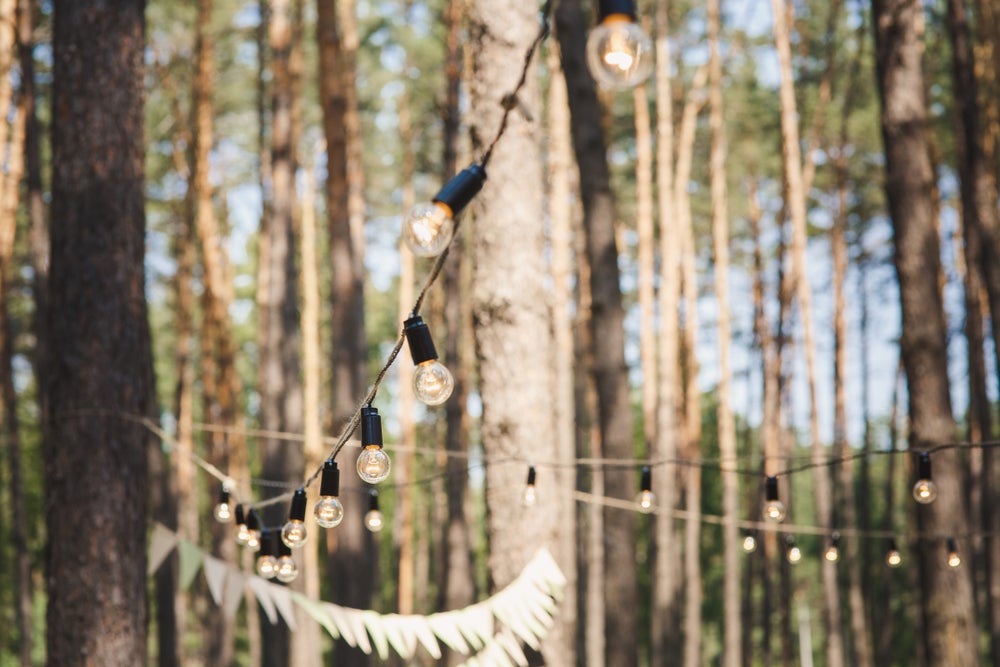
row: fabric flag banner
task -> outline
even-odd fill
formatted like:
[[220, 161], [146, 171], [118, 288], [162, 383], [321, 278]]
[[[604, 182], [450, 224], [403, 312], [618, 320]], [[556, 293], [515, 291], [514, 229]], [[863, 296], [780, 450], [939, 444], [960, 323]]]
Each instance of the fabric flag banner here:
[[189, 588], [201, 566], [203, 552], [195, 545], [185, 540], [180, 540], [177, 547], [179, 554], [179, 587], [183, 592]]
[[214, 557], [206, 554], [203, 561], [204, 573], [213, 599], [217, 605], [223, 606], [225, 586], [229, 568], [225, 562]]
[[161, 524], [157, 523], [154, 527], [150, 540], [148, 555], [148, 559], [147, 576], [150, 576], [156, 572], [164, 561], [175, 548], [179, 539], [178, 535]]
[[246, 579], [240, 571], [233, 568], [228, 570], [226, 580], [223, 609], [227, 619], [231, 619], [235, 618], [243, 598], [246, 585]]

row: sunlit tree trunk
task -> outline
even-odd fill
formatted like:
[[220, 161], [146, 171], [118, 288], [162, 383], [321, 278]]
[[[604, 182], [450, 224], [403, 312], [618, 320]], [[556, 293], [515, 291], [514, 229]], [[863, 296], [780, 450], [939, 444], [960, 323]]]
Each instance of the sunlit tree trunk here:
[[735, 422], [732, 409], [730, 384], [732, 375], [730, 360], [731, 331], [728, 281], [729, 267], [729, 241], [728, 194], [725, 165], [727, 150], [723, 115], [722, 66], [719, 50], [719, 34], [721, 30], [720, 5], [719, 0], [711, 0], [707, 3], [709, 56], [709, 118], [712, 135], [710, 154], [710, 185], [711, 189], [715, 295], [717, 303], [717, 332], [719, 351], [719, 380], [717, 388], [717, 415], [723, 490], [723, 567], [723, 664], [729, 667], [739, 667], [742, 663], [739, 529], [736, 523], [739, 517], [739, 497], [738, 476], [724, 470], [738, 468]]
[[[910, 410], [910, 448], [919, 452], [955, 438], [955, 425], [951, 410], [947, 368], [946, 329], [941, 294], [936, 284], [940, 261], [931, 189], [934, 176], [929, 160], [925, 132], [926, 120], [919, 25], [923, 18], [923, 6], [914, 0], [877, 0], [873, 3], [879, 92], [882, 104], [881, 126], [886, 155], [886, 192], [894, 229], [894, 261], [899, 282], [902, 311], [901, 353], [906, 370]], [[979, 664], [969, 568], [949, 568], [943, 557], [943, 536], [967, 534], [967, 523], [960, 490], [961, 468], [957, 451], [951, 449], [933, 454], [934, 478], [940, 494], [934, 503], [916, 508], [920, 531], [930, 535], [918, 545], [924, 609], [923, 641], [929, 664], [973, 666]], [[968, 540], [958, 538], [959, 546], [968, 549]]]
[[143, 426], [121, 418], [122, 414], [147, 415], [155, 399], [144, 284], [144, 2], [56, 1], [53, 7], [53, 152], [50, 298], [46, 317], [50, 343], [46, 382], [49, 401], [43, 450], [46, 482], [47, 566], [47, 661], [54, 665], [139, 665], [147, 662], [146, 528], [147, 450], [153, 444]]
[[655, 380], [657, 372], [655, 322], [655, 255], [654, 248], [652, 139], [649, 112], [649, 94], [645, 84], [640, 84], [633, 91], [636, 155], [636, 217], [638, 268], [638, 301], [640, 316], [639, 347], [640, 355], [640, 366], [643, 378], [641, 396], [643, 428], [648, 449], [655, 440], [657, 392], [658, 387]]
[[[586, 22], [578, 2], [570, 0], [559, 4], [556, 10], [556, 21], [570, 105], [573, 143], [578, 167], [590, 272], [592, 332], [594, 349], [593, 373], [598, 397], [598, 415], [603, 457], [630, 458], [632, 454], [632, 418], [624, 350], [623, 309], [620, 288], [614, 230], [615, 203], [611, 189], [600, 110], [594, 84], [586, 68], [584, 57]], [[604, 538], [605, 562], [619, 565], [604, 570], [606, 664], [613, 666], [636, 665], [638, 632], [637, 583], [634, 570], [636, 523], [634, 514], [608, 508], [604, 513]], [[618, 498], [632, 498], [637, 490], [634, 470], [608, 470], [604, 471], [605, 494]]]
[[[675, 216], [674, 179], [674, 132], [670, 49], [669, 44], [668, 2], [656, 3], [656, 168], [660, 258], [659, 293], [660, 329], [658, 343], [658, 397], [654, 449], [655, 459], [670, 461], [676, 459], [678, 454], [680, 394], [677, 389], [679, 378], [679, 318], [680, 284], [678, 238]], [[654, 664], [666, 664], [680, 647], [678, 627], [681, 579], [676, 566], [680, 552], [678, 534], [672, 512], [677, 508], [679, 475], [676, 465], [666, 464], [656, 471], [653, 484], [660, 508], [655, 520], [655, 553], [651, 619], [651, 659]]]

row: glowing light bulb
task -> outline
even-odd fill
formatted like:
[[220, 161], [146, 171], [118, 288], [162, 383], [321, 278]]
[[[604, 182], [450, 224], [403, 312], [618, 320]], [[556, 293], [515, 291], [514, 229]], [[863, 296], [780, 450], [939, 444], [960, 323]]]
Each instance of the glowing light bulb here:
[[227, 523], [233, 518], [233, 510], [230, 501], [230, 494], [227, 488], [223, 486], [220, 492], [218, 502], [214, 509], [214, 516], [217, 521], [221, 523]]
[[535, 505], [537, 501], [537, 497], [535, 485], [536, 477], [536, 472], [534, 466], [529, 466], [526, 486], [523, 493], [522, 500], [524, 507], [530, 507]]
[[596, 82], [603, 88], [622, 89], [634, 87], [647, 79], [652, 71], [654, 51], [652, 42], [649, 37], [636, 22], [635, 9], [632, 0], [599, 0], [599, 25], [593, 28], [588, 36], [586, 48], [589, 69]]
[[898, 567], [902, 562], [902, 558], [894, 539], [889, 539], [889, 547], [886, 554], [886, 563], [889, 567], [894, 568]]
[[369, 531], [376, 533], [382, 530], [384, 526], [384, 518], [379, 509], [378, 494], [377, 490], [371, 489], [369, 496], [369, 508], [364, 518], [364, 524]]
[[742, 542], [742, 546], [743, 550], [747, 553], [752, 553], [756, 551], [757, 547], [757, 541], [754, 535], [750, 533], [744, 535]]
[[244, 506], [242, 503], [235, 506], [235, 521], [237, 528], [236, 542], [241, 546], [245, 546], [250, 535], [250, 531], [246, 524], [246, 515]]
[[262, 537], [261, 534], [259, 517], [255, 509], [251, 508], [246, 514], [246, 525], [248, 533], [247, 540], [245, 544], [246, 548], [253, 552], [258, 552], [261, 548]]
[[370, 406], [366, 406], [361, 408], [361, 436], [363, 449], [357, 460], [356, 465], [358, 474], [366, 483], [375, 484], [382, 482], [390, 475], [390, 460], [382, 447], [383, 443], [381, 421], [378, 410]]
[[766, 501], [763, 510], [763, 518], [768, 521], [773, 522], [780, 522], [784, 520], [785, 516], [785, 507], [778, 497], [778, 485], [777, 478], [773, 476], [766, 477]]
[[926, 452], [919, 453], [918, 468], [918, 479], [914, 486], [912, 491], [914, 499], [919, 503], [924, 504], [930, 504], [935, 500], [938, 494], [937, 488], [932, 479], [930, 455]]
[[339, 468], [334, 460], [328, 459], [324, 465], [319, 500], [314, 507], [314, 516], [318, 525], [324, 528], [331, 528], [340, 524], [344, 517], [344, 509], [339, 499]]
[[839, 559], [839, 550], [837, 545], [831, 544], [825, 552], [824, 556], [827, 561], [832, 562], [837, 562]]
[[641, 473], [641, 478], [640, 491], [636, 499], [636, 504], [640, 512], [647, 514], [655, 511], [655, 496], [651, 490], [651, 470], [649, 466], [643, 466]]
[[955, 540], [951, 538], [947, 539], [948, 557], [947, 564], [952, 568], [956, 568], [963, 563], [959, 554]]
[[416, 366], [413, 376], [413, 386], [416, 397], [425, 404], [432, 406], [442, 405], [451, 395], [454, 387], [454, 379], [446, 367], [438, 361], [438, 356], [427, 325], [419, 315], [413, 315], [404, 322], [404, 331], [409, 347], [410, 354]]
[[273, 531], [268, 531], [262, 536], [260, 554], [256, 560], [255, 567], [257, 574], [262, 577], [268, 579], [274, 578], [277, 571], [277, 559], [276, 555], [279, 549], [279, 545], [277, 533]]
[[295, 580], [298, 575], [298, 569], [296, 564], [292, 557], [288, 555], [283, 555], [278, 558], [276, 565], [276, 570], [275, 575], [278, 580], [285, 583], [289, 583]]
[[486, 177], [485, 171], [480, 165], [472, 165], [452, 178], [430, 202], [416, 205], [404, 217], [402, 227], [402, 235], [405, 242], [415, 255], [422, 257], [433, 257], [442, 253], [451, 241], [454, 233], [454, 218], [482, 188]]
[[281, 530], [281, 541], [291, 549], [301, 548], [307, 543], [308, 535], [304, 522], [306, 506], [306, 496], [304, 488], [299, 488], [294, 492], [288, 520]]
[[802, 556], [800, 548], [796, 545], [792, 544], [788, 549], [787, 554], [787, 558], [788, 562], [792, 564], [796, 564], [800, 561]]

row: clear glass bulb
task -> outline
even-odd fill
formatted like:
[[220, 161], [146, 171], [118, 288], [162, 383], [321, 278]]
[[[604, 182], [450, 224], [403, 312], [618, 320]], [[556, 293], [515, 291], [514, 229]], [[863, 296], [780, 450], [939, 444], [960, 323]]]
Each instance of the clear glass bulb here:
[[525, 487], [522, 499], [523, 505], [526, 507], [530, 507], [535, 505], [537, 501], [537, 495], [535, 485], [529, 485]]
[[915, 484], [912, 491], [914, 499], [919, 503], [924, 504], [930, 504], [935, 500], [938, 494], [937, 488], [933, 481], [929, 479], [920, 479]]
[[647, 514], [652, 512], [655, 508], [655, 495], [649, 490], [643, 490], [637, 495], [636, 502], [637, 506], [640, 512]]
[[647, 79], [652, 71], [654, 62], [654, 51], [652, 41], [639, 25], [624, 15], [613, 15], [608, 17], [599, 25], [592, 29], [588, 37], [586, 48], [589, 69], [596, 82], [603, 88], [620, 89], [635, 87]]
[[295, 580], [298, 574], [298, 569], [294, 560], [289, 555], [284, 555], [277, 559], [275, 570], [275, 575], [278, 580], [284, 583], [289, 583]]
[[839, 551], [837, 546], [831, 544], [827, 549], [824, 555], [826, 560], [830, 562], [835, 562], [839, 560]]
[[788, 561], [793, 564], [798, 563], [801, 559], [802, 556], [800, 548], [797, 546], [793, 546], [788, 549], [787, 557]]
[[266, 579], [274, 578], [277, 568], [277, 559], [272, 555], [264, 555], [259, 557], [256, 562], [256, 571], [258, 575]]
[[290, 548], [294, 549], [303, 547], [306, 544], [308, 536], [305, 525], [302, 521], [294, 520], [290, 520], [282, 527], [281, 538], [282, 542]]
[[763, 518], [768, 521], [773, 522], [781, 522], [785, 517], [785, 508], [783, 503], [779, 500], [769, 500], [765, 505], [763, 509]]
[[434, 257], [441, 254], [450, 242], [454, 231], [453, 215], [448, 206], [437, 202], [427, 202], [415, 205], [403, 219], [402, 231], [403, 239], [415, 255], [421, 257]]
[[232, 508], [228, 502], [219, 502], [214, 509], [214, 516], [217, 521], [221, 523], [228, 523], [233, 517]]
[[245, 547], [253, 552], [259, 551], [261, 547], [260, 538], [260, 533], [255, 530], [249, 530]]
[[886, 564], [890, 567], [894, 568], [899, 566], [902, 562], [902, 558], [900, 553], [897, 549], [892, 549], [887, 553], [886, 558]]
[[948, 560], [948, 565], [953, 568], [958, 567], [962, 562], [960, 557], [956, 550], [949, 553]]
[[374, 533], [381, 531], [384, 526], [384, 519], [382, 513], [378, 510], [370, 510], [365, 514], [364, 521], [365, 525], [368, 530]]
[[238, 526], [236, 538], [237, 543], [242, 546], [246, 546], [250, 538], [252, 531], [244, 524], [239, 524]]
[[454, 380], [449, 370], [436, 359], [431, 359], [417, 365], [413, 377], [413, 386], [416, 397], [425, 404], [435, 406], [443, 404], [451, 396], [454, 386]]
[[370, 484], [376, 484], [382, 482], [389, 476], [391, 463], [389, 457], [382, 448], [376, 445], [368, 445], [362, 451], [357, 460], [357, 471], [360, 477], [366, 482]]
[[742, 543], [742, 549], [747, 553], [751, 553], [755, 552], [757, 547], [757, 543], [756, 538], [752, 535], [748, 535], [750, 534], [744, 536]]
[[314, 516], [317, 524], [324, 528], [331, 528], [340, 524], [344, 517], [344, 509], [342, 504], [336, 496], [326, 496], [321, 498], [314, 506]]

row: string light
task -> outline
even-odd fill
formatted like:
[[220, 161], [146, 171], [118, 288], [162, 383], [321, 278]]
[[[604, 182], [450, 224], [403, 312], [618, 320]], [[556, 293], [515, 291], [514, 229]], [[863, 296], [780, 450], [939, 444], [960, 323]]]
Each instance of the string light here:
[[536, 479], [536, 470], [534, 466], [529, 466], [526, 485], [523, 493], [522, 500], [524, 507], [530, 507], [536, 504], [537, 498], [535, 485]]
[[752, 532], [746, 532], [743, 537], [742, 546], [743, 551], [749, 554], [755, 552], [757, 548], [757, 540], [755, 536]]
[[298, 488], [293, 496], [288, 519], [281, 531], [281, 541], [290, 548], [295, 549], [303, 547], [307, 543], [308, 535], [304, 522], [307, 502], [306, 494], [304, 488]]
[[374, 533], [380, 532], [384, 526], [384, 518], [379, 509], [378, 491], [374, 489], [370, 489], [369, 494], [369, 501], [368, 510], [364, 518], [364, 523], [367, 529]]
[[960, 565], [962, 561], [958, 551], [956, 541], [952, 538], [948, 538], [947, 542], [948, 556], [947, 563], [949, 567], [956, 568]]
[[228, 523], [232, 518], [232, 509], [230, 503], [230, 493], [227, 487], [222, 485], [219, 495], [218, 502], [214, 509], [214, 516], [217, 521], [221, 523]]
[[290, 583], [296, 579], [298, 575], [298, 569], [296, 564], [291, 555], [291, 548], [286, 544], [280, 544], [278, 547], [278, 556], [274, 571], [275, 578], [284, 583]]
[[331, 528], [340, 524], [344, 517], [344, 508], [339, 499], [339, 469], [337, 463], [332, 459], [328, 459], [324, 465], [320, 491], [320, 498], [314, 507], [314, 516], [317, 524], [324, 528]]
[[382, 482], [389, 476], [391, 463], [388, 454], [384, 452], [381, 419], [377, 409], [367, 405], [361, 411], [362, 451], [357, 460], [357, 471], [362, 480], [371, 484], [376, 484]]
[[241, 546], [245, 546], [249, 540], [250, 536], [250, 531], [246, 524], [245, 507], [242, 503], [236, 505], [235, 512], [235, 521], [237, 528], [236, 542]]
[[410, 354], [416, 366], [413, 376], [413, 386], [416, 397], [425, 404], [435, 406], [443, 404], [450, 396], [454, 387], [453, 377], [446, 367], [438, 361], [438, 356], [427, 325], [419, 315], [413, 314], [404, 323], [404, 331], [409, 347]]
[[651, 490], [651, 468], [648, 466], [643, 466], [641, 473], [641, 480], [640, 491], [636, 499], [636, 504], [640, 512], [647, 514], [653, 512], [655, 508], [655, 496]]
[[620, 89], [635, 87], [647, 79], [653, 70], [653, 46], [649, 37], [636, 22], [635, 6], [632, 0], [598, 0], [598, 25], [591, 30], [586, 44], [587, 60], [591, 74], [599, 85], [605, 88]]
[[763, 510], [763, 516], [765, 520], [776, 523], [784, 520], [785, 516], [785, 505], [779, 500], [778, 491], [778, 481], [776, 476], [767, 476], [765, 484], [765, 495], [766, 501]]
[[825, 559], [830, 562], [837, 562], [839, 559], [839, 542], [840, 538], [839, 533], [834, 532], [831, 537], [830, 542], [824, 554]]
[[434, 257], [441, 254], [452, 240], [454, 231], [454, 219], [482, 188], [486, 179], [485, 169], [477, 163], [460, 172], [450, 180], [446, 184], [430, 202], [418, 204], [410, 210], [404, 218], [402, 230], [404, 240], [413, 253], [420, 257]]
[[259, 516], [255, 509], [251, 508], [246, 513], [246, 525], [248, 533], [245, 545], [251, 552], [258, 552], [261, 548], [261, 526]]
[[258, 575], [266, 579], [271, 579], [276, 575], [278, 562], [276, 556], [279, 546], [278, 533], [272, 530], [263, 533], [261, 540], [261, 546], [260, 551], [256, 560], [255, 568]]
[[932, 473], [930, 456], [928, 452], [920, 452], [918, 462], [918, 480], [914, 485], [912, 493], [914, 498], [918, 503], [925, 504], [931, 504], [936, 498], [938, 493], [937, 488], [932, 479]]
[[786, 556], [789, 563], [792, 564], [796, 564], [801, 561], [802, 555], [801, 550], [790, 536], [787, 537], [787, 552]]
[[885, 560], [886, 564], [891, 568], [896, 568], [900, 566], [902, 562], [902, 557], [894, 538], [889, 538], [888, 547]]

